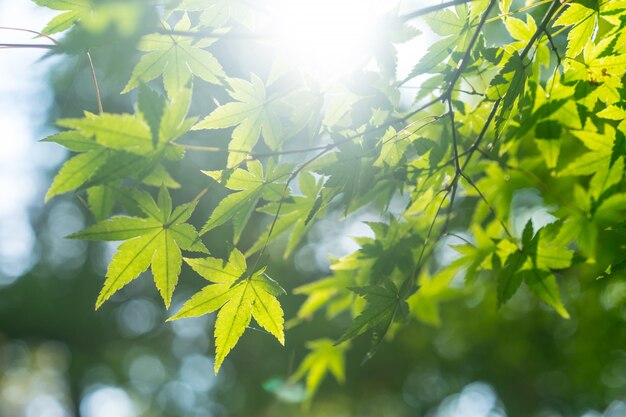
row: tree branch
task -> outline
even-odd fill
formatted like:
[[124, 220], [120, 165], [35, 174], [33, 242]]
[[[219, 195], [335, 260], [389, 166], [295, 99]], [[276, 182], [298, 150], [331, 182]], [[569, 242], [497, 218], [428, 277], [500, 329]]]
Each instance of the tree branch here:
[[0, 43], [0, 48], [11, 48], [34, 49], [47, 49], [52, 50], [57, 48], [57, 45], [41, 44], [31, 44], [11, 43]]

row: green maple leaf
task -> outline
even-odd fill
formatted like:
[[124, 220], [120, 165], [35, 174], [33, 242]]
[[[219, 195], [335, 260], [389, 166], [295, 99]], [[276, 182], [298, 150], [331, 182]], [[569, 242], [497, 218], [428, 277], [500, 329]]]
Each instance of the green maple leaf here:
[[519, 271], [527, 260], [527, 256], [521, 251], [517, 251], [507, 257], [504, 266], [498, 275], [497, 290], [497, 295], [498, 305], [501, 306], [507, 302], [517, 291], [521, 285], [523, 278], [519, 272]]
[[459, 36], [460, 34], [468, 29], [470, 22], [468, 18], [468, 11], [466, 6], [462, 5], [461, 7], [457, 7], [454, 11], [449, 9], [445, 9], [437, 11], [427, 18], [427, 22], [432, 30], [438, 35], [443, 36]]
[[556, 222], [545, 226], [537, 232], [537, 238], [536, 255], [534, 259], [537, 268], [548, 271], [553, 270], [565, 269], [571, 266], [574, 254], [573, 251], [567, 248], [569, 242], [561, 236], [560, 231], [562, 226], [561, 222]]
[[499, 275], [498, 284], [498, 304], [502, 305], [511, 298], [520, 286], [523, 281], [535, 296], [550, 306], [565, 319], [570, 317], [562, 303], [556, 278], [550, 269], [562, 269], [570, 266], [573, 254], [565, 245], [558, 235], [559, 224], [553, 224], [545, 227], [533, 234], [533, 226], [530, 219], [524, 229], [522, 236], [522, 249], [516, 251], [509, 255]]
[[177, 314], [168, 320], [199, 316], [210, 313], [219, 309], [214, 331], [216, 347], [215, 374], [219, 371], [224, 359], [234, 347], [248, 326], [252, 317], [262, 327], [274, 336], [284, 346], [284, 313], [276, 297], [284, 291], [279, 285], [264, 274], [264, 268], [246, 277], [247, 267], [245, 256], [235, 248], [231, 253], [228, 262], [215, 258], [185, 259], [195, 272], [213, 283], [204, 288], [185, 303]]
[[95, 137], [95, 143], [109, 149], [115, 149], [137, 154], [144, 155], [154, 150], [150, 128], [144, 119], [138, 115], [128, 114], [116, 114], [106, 113], [95, 115], [87, 113], [84, 118], [68, 119], [62, 119], [58, 121], [59, 125], [64, 127], [71, 128], [88, 138]]
[[[284, 202], [281, 206], [279, 202], [273, 202], [258, 209], [258, 211], [274, 216], [278, 213], [279, 217], [274, 225], [273, 230], [270, 222], [264, 233], [260, 235], [256, 242], [245, 254], [248, 256], [260, 250], [267, 242], [268, 244], [286, 232], [292, 230], [284, 254], [285, 258], [289, 257], [300, 241], [313, 225], [312, 218], [321, 213], [324, 207], [328, 202], [324, 198], [322, 192], [323, 180], [316, 181], [313, 175], [307, 172], [300, 174], [299, 181], [300, 189], [304, 196], [293, 196], [289, 202]], [[270, 229], [272, 229], [272, 233], [270, 236]]]
[[[225, 75], [221, 66], [215, 57], [203, 48], [214, 41], [203, 40], [196, 42], [193, 37], [157, 34], [151, 34], [143, 37], [138, 46], [139, 51], [147, 52], [140, 60], [133, 70], [129, 81], [121, 93], [127, 93], [141, 84], [146, 83], [162, 75], [165, 89], [169, 97], [174, 97], [190, 83], [193, 75], [213, 84], [220, 84]], [[173, 29], [177, 31], [190, 31], [191, 23], [187, 14], [184, 15]]]
[[146, 86], [142, 86], [139, 91], [138, 98], [138, 111], [149, 126], [152, 138], [153, 147], [157, 149], [164, 147], [172, 143], [188, 132], [197, 121], [197, 117], [186, 118], [191, 104], [192, 92], [190, 89], [184, 89], [173, 95], [167, 100]]
[[55, 177], [45, 197], [46, 201], [57, 195], [74, 190], [81, 186], [91, 178], [107, 161], [109, 157], [108, 151], [104, 150], [92, 150], [77, 155], [65, 162]]
[[502, 128], [508, 121], [515, 106], [516, 101], [520, 103], [526, 89], [526, 83], [531, 71], [528, 65], [517, 52], [514, 52], [498, 73], [492, 80], [487, 94], [490, 98], [502, 100], [502, 106], [497, 118], [495, 126], [497, 133], [500, 133]]
[[[45, 197], [46, 201], [57, 195], [76, 190], [88, 188], [88, 193], [91, 188], [98, 186], [114, 186], [123, 178], [130, 178], [148, 185], [157, 186], [164, 185], [170, 188], [176, 188], [180, 186], [170, 175], [160, 162], [164, 157], [163, 152], [156, 151], [143, 155], [138, 155], [104, 148], [97, 150], [88, 151], [72, 157], [63, 165], [55, 177]], [[115, 193], [106, 195], [109, 201], [106, 205], [111, 205], [110, 199]], [[55, 141], [55, 137], [49, 137], [48, 141]]]
[[231, 190], [238, 191], [227, 196], [219, 203], [202, 229], [201, 235], [227, 222], [232, 220], [234, 231], [234, 241], [237, 243], [250, 216], [261, 198], [270, 201], [280, 200], [285, 186], [279, 183], [286, 181], [291, 169], [290, 165], [283, 165], [276, 167], [269, 165], [265, 176], [260, 161], [250, 161], [247, 165], [248, 170], [241, 169], [218, 171], [202, 171], [207, 175]]
[[178, 8], [183, 10], [203, 12], [200, 16], [200, 21], [202, 25], [214, 28], [223, 28], [232, 19], [253, 30], [255, 19], [254, 10], [249, 3], [244, 0], [183, 0]]
[[372, 346], [366, 355], [365, 360], [371, 358], [386, 333], [399, 312], [405, 315], [408, 311], [408, 306], [405, 301], [400, 299], [397, 288], [390, 280], [385, 280], [383, 286], [369, 286], [350, 288], [348, 289], [365, 298], [367, 302], [365, 309], [353, 321], [351, 325], [336, 343], [339, 344], [355, 337], [369, 330], [373, 330]]
[[419, 281], [419, 290], [406, 299], [410, 313], [420, 320], [430, 325], [437, 326], [441, 326], [440, 307], [441, 303], [459, 295], [460, 291], [451, 287], [452, 280], [458, 275], [460, 269], [464, 267], [465, 259], [458, 259], [447, 267], [431, 276], [428, 272], [424, 271], [420, 274]]
[[598, 11], [587, 7], [581, 3], [575, 2], [570, 2], [566, 10], [558, 17], [553, 26], [572, 26], [567, 38], [567, 51], [566, 55], [571, 58], [575, 58], [581, 52], [588, 42], [592, 40], [594, 35], [596, 26], [598, 21]]
[[72, 238], [101, 241], [125, 241], [118, 248], [107, 270], [105, 282], [96, 302], [96, 310], [115, 293], [137, 277], [151, 266], [156, 285], [167, 307], [169, 307], [174, 289], [177, 284], [182, 262], [181, 249], [189, 251], [208, 253], [194, 227], [186, 223], [197, 205], [197, 200], [181, 205], [172, 211], [172, 202], [168, 192], [163, 186], [158, 197], [158, 204], [145, 192], [135, 192], [133, 196], [138, 206], [148, 217], [144, 218], [120, 216], [105, 220], [68, 237]]
[[[157, 168], [159, 156], [155, 152], [151, 143], [149, 128], [141, 118], [131, 114], [107, 114], [95, 115], [87, 113], [84, 119], [64, 119], [57, 122], [62, 126], [73, 128], [75, 130], [63, 132], [47, 137], [44, 141], [57, 143], [63, 145], [70, 151], [80, 153], [66, 161], [55, 177], [46, 196], [46, 200], [60, 194], [78, 189], [82, 187], [101, 184], [110, 180], [120, 179], [125, 174], [136, 174], [140, 172], [144, 173], [144, 179], [152, 170]], [[132, 171], [125, 171], [119, 168], [124, 167], [132, 167]], [[127, 151], [137, 154], [132, 156]]]
[[343, 144], [340, 151], [318, 159], [318, 164], [310, 167], [321, 174], [329, 177], [324, 186], [335, 196], [343, 193], [342, 200], [345, 205], [345, 215], [372, 201], [379, 193], [394, 192], [393, 187], [377, 178], [378, 169], [374, 165], [374, 161], [363, 157], [367, 152], [361, 144]]
[[610, 164], [615, 136], [615, 129], [607, 125], [604, 134], [590, 130], [571, 131], [572, 134], [582, 142], [589, 151], [576, 159], [559, 172], [559, 176], [570, 176], [589, 175], [608, 170]]
[[387, 166], [394, 167], [398, 166], [401, 162], [405, 152], [411, 143], [411, 133], [399, 135], [393, 127], [389, 127], [380, 141], [381, 147], [380, 154], [377, 160], [375, 161], [374, 166], [381, 167]]
[[362, 247], [358, 252], [358, 258], [371, 261], [369, 268], [372, 283], [377, 283], [381, 278], [390, 276], [396, 268], [401, 270], [406, 273], [411, 273], [415, 248], [419, 247], [423, 242], [420, 236], [411, 232], [413, 225], [409, 223], [401, 223], [395, 217], [391, 217], [390, 224], [371, 222], [367, 223], [374, 233], [376, 238], [359, 238], [358, 241]]
[[598, 112], [597, 116], [605, 119], [614, 120], [619, 122], [618, 129], [622, 132], [626, 132], [626, 109], [624, 109], [615, 105], [611, 105], [602, 110], [603, 111]]
[[597, 99], [609, 105], [614, 104], [621, 99], [619, 91], [622, 87], [621, 79], [626, 69], [626, 53], [607, 53], [611, 48], [612, 39], [606, 36], [596, 43], [590, 42], [586, 44], [580, 56], [575, 59], [567, 59], [563, 61], [565, 69], [563, 81], [568, 82], [584, 80], [589, 83], [578, 84], [577, 89], [582, 96], [577, 100], [577, 104], [586, 106], [591, 111], [594, 107]]
[[[521, 45], [523, 45], [522, 47], [531, 39], [537, 28], [536, 24], [534, 20], [530, 14], [525, 16], [527, 17], [527, 22], [510, 16], [504, 17], [504, 23], [506, 28], [509, 33], [514, 39], [518, 41], [522, 41]], [[518, 43], [513, 43], [514, 46]]]
[[220, 129], [236, 126], [232, 133], [232, 137], [229, 147], [228, 167], [233, 167], [246, 159], [246, 154], [252, 150], [262, 135], [266, 144], [272, 149], [277, 149], [283, 138], [281, 123], [275, 111], [276, 97], [267, 97], [265, 87], [260, 78], [253, 74], [250, 82], [240, 79], [228, 79], [230, 89], [229, 94], [235, 101], [221, 105], [195, 126], [193, 130], [208, 129]]
[[447, 59], [454, 50], [457, 45], [457, 40], [453, 35], [440, 40], [431, 44], [426, 52], [412, 70], [407, 79], [411, 79], [422, 74], [431, 72]]
[[92, 10], [92, 6], [89, 0], [33, 0], [37, 5], [47, 7], [51, 9], [63, 12], [52, 19], [41, 32], [48, 35], [68, 30], [71, 26], [82, 18], [89, 15]]
[[53, 10], [62, 12], [53, 18], [41, 32], [49, 36], [69, 29], [75, 24], [79, 24], [83, 28], [91, 32], [101, 32], [113, 25], [122, 36], [130, 36], [137, 31], [143, 10], [139, 2], [117, 0], [104, 2], [96, 0], [31, 0], [38, 5], [47, 7]]
[[182, 90], [166, 100], [147, 87], [143, 87], [139, 95], [138, 111], [134, 114], [124, 113], [120, 114], [104, 113], [96, 115], [87, 112], [84, 118], [62, 119], [58, 121], [58, 125], [73, 129], [69, 132], [63, 132], [45, 140], [53, 141], [65, 146], [72, 151], [81, 152], [105, 148], [143, 155], [160, 150], [173, 159], [181, 158], [180, 150], [173, 145], [174, 141], [189, 131], [197, 118], [186, 118], [191, 102], [191, 90]]
[[551, 272], [534, 268], [526, 269], [521, 271], [524, 281], [530, 290], [541, 300], [551, 307], [564, 318], [568, 319], [570, 317], [561, 300], [558, 284], [555, 277]]
[[327, 312], [326, 316], [329, 320], [335, 317], [340, 313], [354, 306], [354, 293], [348, 290], [349, 286], [354, 284], [355, 280], [355, 275], [352, 270], [344, 270], [340, 271], [334, 271], [333, 275], [293, 289], [294, 294], [307, 296], [307, 298], [301, 305], [297, 314], [297, 319], [294, 323], [300, 320], [310, 320], [316, 312], [325, 307]]
[[349, 343], [336, 344], [330, 339], [317, 339], [306, 343], [306, 347], [311, 351], [303, 360], [298, 368], [289, 380], [294, 382], [306, 376], [306, 388], [309, 399], [311, 399], [319, 387], [324, 378], [328, 374], [332, 374], [339, 383], [345, 382], [345, 353], [349, 347]]
[[174, 189], [179, 186], [160, 163], [163, 158], [178, 159], [182, 156], [180, 148], [172, 143], [187, 132], [195, 122], [196, 118], [186, 118], [191, 99], [191, 90], [184, 90], [168, 101], [144, 87], [139, 94], [139, 105], [137, 114], [114, 114], [106, 113], [95, 115], [87, 113], [84, 118], [59, 120], [59, 125], [75, 129], [47, 137], [44, 141], [53, 142], [63, 145], [70, 151], [80, 153], [68, 160], [57, 173], [46, 196], [46, 200], [63, 193], [85, 187], [95, 186], [117, 181], [127, 176], [138, 178], [145, 184], [159, 186], [163, 184]]
[[107, 185], [97, 185], [99, 186], [94, 186], [87, 189], [87, 201], [90, 209], [94, 216], [95, 220], [99, 222], [108, 218], [112, 215], [114, 206], [116, 201], [116, 189]]

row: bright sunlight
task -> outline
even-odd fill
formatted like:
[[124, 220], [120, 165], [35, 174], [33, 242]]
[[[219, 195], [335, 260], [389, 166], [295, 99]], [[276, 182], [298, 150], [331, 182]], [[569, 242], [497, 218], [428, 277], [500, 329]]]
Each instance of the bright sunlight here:
[[368, 0], [273, 0], [271, 10], [271, 38], [282, 59], [307, 71], [320, 80], [335, 78], [367, 64], [367, 54], [377, 34], [377, 21], [389, 8], [391, 2], [384, 2]]

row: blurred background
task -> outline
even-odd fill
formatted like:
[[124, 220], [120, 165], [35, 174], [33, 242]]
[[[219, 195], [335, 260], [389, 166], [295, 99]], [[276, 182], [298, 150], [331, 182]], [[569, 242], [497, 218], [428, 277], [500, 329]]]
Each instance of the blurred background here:
[[[454, 301], [443, 305], [440, 327], [414, 323], [400, 330], [368, 363], [360, 364], [370, 341], [357, 338], [347, 358], [347, 383], [341, 386], [328, 377], [309, 409], [303, 408], [304, 386], [286, 381], [306, 353], [304, 340], [340, 334], [346, 323], [332, 324], [321, 318], [289, 330], [285, 349], [263, 332], [247, 331], [216, 377], [213, 372], [212, 316], [164, 323], [168, 315], [149, 279], [136, 280], [95, 313], [94, 303], [115, 246], [63, 239], [92, 221], [79, 195], [61, 196], [44, 205], [43, 198], [55, 171], [68, 155], [59, 146], [36, 141], [57, 131], [52, 120], [97, 110], [87, 59], [80, 49], [83, 43], [70, 37], [67, 41], [67, 54], [52, 55], [41, 49], [0, 49], [0, 320], [0, 417], [251, 417], [255, 416], [394, 417], [527, 417], [626, 417], [626, 281], [599, 282], [575, 270], [565, 277], [563, 291], [572, 319], [565, 321], [520, 293], [501, 311], [496, 310], [495, 291], [459, 291]], [[342, 223], [336, 213], [319, 223], [291, 260], [283, 260], [279, 249], [273, 254], [269, 276], [290, 277], [280, 283], [289, 290], [328, 274], [328, 258], [345, 255], [357, 247], [351, 237], [367, 235], [369, 229], [362, 222], [376, 218], [371, 212], [361, 211]], [[91, 36], [90, 43], [106, 112], [131, 111], [130, 98], [119, 95], [136, 60], [134, 52], [139, 33], [156, 18], [139, 2], [128, 2], [138, 7], [130, 18], [138, 30], [122, 33], [113, 26]], [[0, 41], [6, 43], [41, 43], [45, 41], [6, 27], [41, 29], [54, 14], [25, 0], [0, 0]], [[220, 162], [203, 155], [189, 155], [185, 161], [187, 169], [175, 174], [177, 180], [190, 185], [190, 190], [177, 192], [177, 201], [189, 200], [207, 179], [188, 167], [206, 168]], [[214, 49], [230, 75], [239, 75], [254, 56], [242, 54], [245, 45], [217, 44]], [[175, 297], [172, 312], [202, 285], [202, 280], [186, 271]], [[416, 42], [401, 45], [398, 71], [407, 71], [423, 51]], [[205, 115], [212, 101], [212, 87], [201, 85], [193, 107]], [[289, 294], [281, 299], [288, 319], [293, 317], [303, 297]], [[213, 254], [220, 256], [229, 231], [225, 229], [223, 239], [217, 232], [207, 245]], [[197, 210], [195, 222], [200, 225], [221, 195], [216, 194]], [[426, 2], [403, 2], [407, 9], [425, 6]], [[542, 202], [520, 208], [536, 214]]]

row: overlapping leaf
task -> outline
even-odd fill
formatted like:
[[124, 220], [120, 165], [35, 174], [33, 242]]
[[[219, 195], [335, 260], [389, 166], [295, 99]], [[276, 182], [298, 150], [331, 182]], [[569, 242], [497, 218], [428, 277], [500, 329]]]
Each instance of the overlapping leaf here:
[[583, 49], [587, 43], [593, 39], [598, 19], [598, 10], [588, 8], [589, 4], [584, 4], [581, 2], [570, 2], [566, 10], [558, 17], [553, 26], [571, 26], [567, 39], [567, 56], [574, 59]]
[[275, 111], [276, 97], [268, 97], [263, 83], [258, 76], [253, 74], [250, 82], [240, 79], [229, 79], [228, 83], [230, 87], [229, 94], [235, 101], [221, 105], [196, 125], [193, 129], [221, 129], [236, 126], [232, 133], [232, 138], [229, 145], [228, 167], [233, 167], [245, 160], [247, 155], [257, 143], [261, 135], [268, 146], [273, 149], [277, 149], [283, 138], [281, 123]]
[[370, 358], [375, 352], [382, 339], [395, 319], [398, 315], [405, 316], [408, 312], [408, 307], [405, 301], [401, 299], [398, 290], [390, 280], [386, 280], [382, 286], [370, 286], [351, 288], [350, 289], [367, 300], [367, 304], [364, 310], [355, 318], [350, 326], [337, 342], [337, 344], [344, 342], [364, 333], [369, 330], [373, 330], [372, 345], [365, 359]]
[[145, 192], [136, 192], [133, 197], [138, 206], [148, 217], [144, 218], [118, 216], [98, 223], [70, 236], [72, 238], [101, 241], [124, 241], [118, 248], [107, 270], [105, 282], [96, 302], [96, 308], [100, 307], [105, 301], [151, 266], [155, 283], [167, 308], [169, 307], [174, 290], [177, 284], [182, 262], [181, 250], [208, 253], [194, 227], [186, 223], [197, 205], [197, 200], [181, 205], [172, 211], [172, 202], [168, 191], [163, 187], [158, 195], [158, 204]]
[[590, 175], [603, 170], [609, 167], [615, 138], [615, 130], [608, 125], [606, 131], [602, 133], [592, 130], [572, 131], [575, 137], [581, 141], [589, 151], [576, 159], [566, 166], [559, 174], [560, 176], [575, 175]]
[[247, 255], [253, 254], [261, 249], [264, 245], [268, 244], [286, 232], [291, 231], [284, 253], [284, 257], [289, 257], [298, 244], [314, 224], [313, 220], [316, 215], [323, 215], [325, 206], [327, 204], [321, 192], [323, 187], [323, 180], [316, 180], [313, 175], [305, 172], [301, 174], [299, 179], [300, 191], [305, 195], [301, 196], [292, 196], [290, 201], [280, 204], [280, 202], [273, 202], [260, 208], [259, 211], [274, 216], [279, 216], [272, 229], [272, 223], [269, 224], [265, 232], [261, 234], [254, 245], [247, 251]]
[[238, 241], [249, 218], [261, 198], [270, 201], [280, 200], [283, 196], [284, 187], [283, 183], [287, 180], [291, 167], [287, 165], [275, 166], [270, 165], [264, 176], [262, 164], [258, 161], [250, 161], [247, 165], [248, 170], [240, 169], [217, 171], [204, 171], [204, 173], [223, 185], [227, 188], [236, 192], [229, 195], [222, 200], [215, 209], [201, 231], [203, 234], [227, 222], [232, 221], [234, 232], [234, 242]]
[[93, 32], [100, 32], [113, 25], [123, 36], [130, 36], [137, 30], [139, 20], [143, 11], [139, 2], [123, 1], [102, 2], [89, 0], [32, 0], [35, 4], [62, 12], [54, 17], [41, 32], [50, 35], [65, 31], [78, 23], [84, 28]]
[[[99, 186], [113, 183], [126, 177], [131, 177], [149, 185], [175, 187], [180, 186], [171, 177], [160, 162], [165, 159], [180, 159], [182, 149], [176, 147], [173, 142], [187, 132], [195, 122], [195, 118], [186, 118], [192, 96], [189, 90], [184, 90], [168, 101], [144, 87], [139, 97], [138, 114], [117, 114], [105, 113], [98, 115], [87, 114], [85, 118], [59, 120], [59, 125], [74, 129], [51, 136], [43, 140], [61, 144], [71, 151], [80, 153], [68, 160], [58, 172], [46, 196], [46, 200], [63, 193], [81, 188]], [[113, 194], [109, 192], [107, 206], [113, 204]]]
[[42, 31], [45, 34], [51, 35], [68, 29], [75, 23], [80, 20], [83, 16], [87, 15], [91, 12], [92, 6], [90, 0], [32, 0], [37, 4], [55, 10], [63, 12], [52, 19]]
[[524, 281], [530, 290], [541, 300], [550, 306], [564, 318], [569, 318], [569, 314], [562, 303], [556, 278], [551, 271], [555, 269], [562, 269], [570, 267], [573, 255], [572, 251], [564, 247], [563, 242], [558, 233], [558, 225], [550, 225], [534, 233], [532, 221], [529, 221], [524, 230], [520, 249], [515, 250], [506, 258], [506, 262], [499, 272], [498, 283], [498, 303], [502, 305], [512, 297]]
[[314, 395], [323, 380], [327, 374], [332, 374], [338, 382], [343, 383], [345, 379], [345, 354], [349, 346], [346, 342], [338, 345], [329, 339], [318, 339], [313, 341], [307, 342], [306, 346], [311, 352], [305, 357], [296, 371], [290, 379], [296, 381], [306, 376], [306, 388], [309, 399]]
[[[204, 49], [210, 42], [204, 41], [194, 42], [194, 37], [166, 34], [152, 34], [143, 37], [138, 47], [139, 51], [146, 52], [135, 67], [127, 84], [122, 92], [125, 93], [162, 75], [165, 89], [170, 97], [174, 97], [188, 86], [194, 75], [210, 83], [220, 84], [225, 75], [220, 64], [214, 56]], [[174, 28], [175, 31], [191, 31], [191, 21], [185, 13]], [[162, 24], [168, 29], [167, 23]]]
[[262, 327], [277, 338], [280, 343], [284, 345], [284, 315], [281, 307], [276, 297], [283, 292], [282, 288], [264, 274], [264, 269], [248, 275], [246, 261], [244, 255], [235, 248], [231, 253], [228, 262], [211, 257], [199, 259], [184, 259], [200, 275], [213, 283], [207, 286], [186, 302], [177, 314], [169, 319], [173, 320], [188, 317], [194, 317], [210, 313], [219, 309], [214, 331], [216, 348], [215, 372], [218, 372], [225, 358], [234, 347], [253, 318]]

